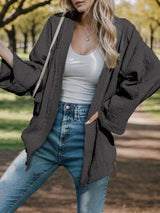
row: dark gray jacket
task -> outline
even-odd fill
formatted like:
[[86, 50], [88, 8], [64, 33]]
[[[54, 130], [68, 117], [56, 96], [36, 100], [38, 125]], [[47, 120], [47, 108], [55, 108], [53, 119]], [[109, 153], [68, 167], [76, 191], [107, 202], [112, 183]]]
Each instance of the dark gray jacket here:
[[[98, 110], [100, 117], [90, 124], [85, 125], [85, 144], [83, 166], [81, 176], [81, 186], [85, 185], [112, 173], [116, 159], [116, 149], [112, 133], [123, 134], [126, 128], [127, 121], [138, 105], [148, 97], [152, 95], [160, 86], [160, 61], [151, 49], [145, 43], [134, 25], [127, 19], [114, 16], [113, 22], [117, 30], [117, 40], [116, 47], [120, 55], [115, 69], [108, 69], [105, 63], [101, 74], [91, 104], [86, 121]], [[61, 94], [61, 89], [65, 62], [69, 46], [71, 42], [74, 28], [75, 22], [70, 15], [66, 14], [58, 39], [53, 48], [46, 73], [35, 97], [34, 102], [33, 116], [30, 121], [29, 126], [23, 130], [21, 137], [24, 143], [27, 154], [26, 171], [29, 167], [29, 161], [34, 151], [42, 146], [49, 133], [55, 119], [57, 109]], [[51, 16], [47, 21], [39, 37], [30, 54], [30, 61], [22, 61], [14, 52], [13, 70], [3, 59], [1, 63], [0, 76], [0, 88], [21, 96], [28, 92], [32, 94], [36, 83], [39, 77], [49, 49], [53, 36], [62, 13], [58, 13]]]

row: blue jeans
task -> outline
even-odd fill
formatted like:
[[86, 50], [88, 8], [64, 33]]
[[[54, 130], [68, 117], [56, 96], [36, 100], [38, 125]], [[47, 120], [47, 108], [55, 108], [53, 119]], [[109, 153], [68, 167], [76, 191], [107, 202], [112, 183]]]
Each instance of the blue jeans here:
[[55, 121], [45, 142], [41, 147], [34, 152], [30, 160], [30, 168], [25, 172], [26, 167], [25, 163], [26, 159], [26, 153], [25, 149], [14, 159], [3, 175], [0, 180], [0, 213], [12, 213], [36, 191], [40, 188], [40, 187], [60, 166], [64, 166], [69, 172], [74, 180], [77, 199], [77, 213], [102, 213], [104, 208], [106, 194], [109, 177], [108, 176], [84, 186], [80, 186], [80, 180], [83, 160], [84, 142], [84, 138], [85, 122], [90, 104], [78, 104], [68, 103], [60, 101], [57, 112]]

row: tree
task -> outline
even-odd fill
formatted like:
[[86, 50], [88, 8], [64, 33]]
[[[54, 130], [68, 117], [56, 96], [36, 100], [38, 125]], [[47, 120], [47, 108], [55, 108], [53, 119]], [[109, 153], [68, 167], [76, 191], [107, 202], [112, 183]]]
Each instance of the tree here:
[[156, 1], [160, 8], [160, 1], [158, 0], [156, 0]]
[[[32, 47], [33, 46], [36, 40], [37, 35], [39, 34], [42, 29], [43, 26], [46, 20], [49, 16], [53, 14], [53, 10], [50, 11], [50, 7], [48, 6], [46, 6], [42, 8], [39, 8], [35, 10], [28, 14], [18, 17], [16, 21], [14, 22], [16, 26], [16, 28], [18, 32], [20, 31], [23, 36], [23, 40], [24, 46], [23, 44], [24, 49], [24, 53], [28, 52], [27, 51], [27, 46], [29, 38], [31, 38], [32, 43]], [[19, 35], [18, 33], [18, 37], [20, 37]]]
[[8, 36], [9, 40], [9, 46], [11, 50], [16, 52], [16, 37], [15, 39], [16, 34], [15, 27], [12, 23], [12, 27], [10, 29], [6, 28], [6, 24], [7, 25], [14, 21], [20, 16], [24, 14], [26, 14], [38, 8], [51, 3], [51, 0], [45, 0], [41, 1], [39, 0], [33, 1], [37, 3], [34, 3], [33, 5], [32, 1], [26, 0], [3, 0], [5, 1], [0, 1], [0, 28], [2, 28], [3, 27]]
[[149, 43], [150, 40], [150, 47], [153, 48], [153, 46], [155, 39], [159, 37], [158, 30], [159, 30], [160, 10], [159, 6], [157, 5], [156, 1], [146, 0], [139, 0], [135, 1], [134, 5], [127, 1], [123, 0], [120, 5], [118, 5], [117, 9], [117, 13], [126, 18], [131, 20], [136, 26], [138, 30], [141, 34], [146, 42]]
[[[23, 14], [27, 14], [27, 13], [32, 11], [38, 8], [51, 3], [51, 0], [38, 1], [34, 4], [32, 4], [32, 1], [26, 0], [18, 0], [20, 1], [14, 0], [9, 0], [5, 1], [1, 1], [0, 4], [0, 28], [1, 28], [15, 20], [17, 17]], [[23, 8], [24, 7], [26, 8]]]
[[27, 53], [27, 48], [28, 42], [29, 32], [30, 28], [29, 30], [29, 25], [25, 24], [25, 27], [24, 25], [24, 21], [23, 23], [23, 27], [20, 23], [18, 26], [18, 27], [20, 30], [22, 34], [24, 39], [23, 44], [24, 44], [23, 47], [23, 52], [26, 53]]
[[[160, 8], [157, 4], [156, 1], [144, 0], [140, 0], [142, 1], [137, 1], [136, 5], [137, 7], [137, 9], [141, 15], [143, 22], [143, 24], [147, 27], [150, 34], [150, 46], [153, 50], [154, 39], [155, 41], [156, 36], [156, 32], [158, 32], [158, 30], [160, 26], [160, 21], [159, 23], [160, 17]], [[159, 33], [157, 33], [157, 37], [159, 37], [158, 34]]]
[[13, 25], [12, 23], [11, 28], [10, 30], [6, 28], [4, 28], [4, 29], [8, 36], [9, 40], [9, 48], [15, 51], [16, 53], [16, 31], [14, 23]]

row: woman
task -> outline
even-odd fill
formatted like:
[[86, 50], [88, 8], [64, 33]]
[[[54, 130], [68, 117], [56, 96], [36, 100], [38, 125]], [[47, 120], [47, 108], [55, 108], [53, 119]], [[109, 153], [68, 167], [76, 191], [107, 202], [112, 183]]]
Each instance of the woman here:
[[[53, 174], [59, 166], [63, 165], [70, 173], [73, 178], [75, 184], [77, 199], [77, 212], [82, 213], [99, 213], [103, 212], [109, 177], [113, 169], [116, 153], [112, 133], [123, 134], [128, 119], [131, 114], [139, 103], [148, 97], [159, 88], [160, 83], [160, 79], [158, 71], [160, 67], [159, 60], [144, 42], [132, 24], [126, 20], [117, 18], [114, 15], [115, 5], [113, 0], [101, 1], [84, 1], [78, 2], [77, 0], [65, 1], [60, 0], [60, 6], [65, 6], [69, 11], [67, 15], [56, 45], [53, 49], [48, 68], [48, 72], [44, 77], [43, 82], [35, 98], [35, 105], [32, 118], [28, 128], [23, 133], [22, 138], [25, 143], [25, 148], [14, 160], [3, 175], [0, 181], [0, 212], [13, 212], [45, 182], [49, 176]], [[1, 41], [0, 46], [0, 54], [2, 61], [0, 80], [0, 87], [18, 95], [23, 95], [28, 91], [32, 94], [35, 85], [39, 77], [43, 65], [52, 39], [58, 23], [60, 14], [56, 14], [50, 18], [45, 25], [38, 40], [30, 54], [30, 61], [22, 61], [16, 54], [11, 52]], [[120, 59], [118, 62], [118, 53], [117, 48], [120, 53]], [[29, 167], [25, 168], [25, 161]], [[146, 61], [149, 65], [146, 67]], [[105, 112], [109, 109], [108, 113]]]

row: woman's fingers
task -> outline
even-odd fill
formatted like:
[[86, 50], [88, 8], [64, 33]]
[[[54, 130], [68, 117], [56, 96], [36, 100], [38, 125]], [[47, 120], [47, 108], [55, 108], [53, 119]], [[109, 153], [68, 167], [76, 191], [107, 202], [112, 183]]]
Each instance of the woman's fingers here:
[[91, 124], [96, 118], [97, 120], [98, 115], [98, 111], [86, 122], [84, 123], [87, 124]]

